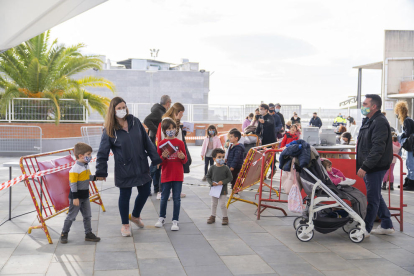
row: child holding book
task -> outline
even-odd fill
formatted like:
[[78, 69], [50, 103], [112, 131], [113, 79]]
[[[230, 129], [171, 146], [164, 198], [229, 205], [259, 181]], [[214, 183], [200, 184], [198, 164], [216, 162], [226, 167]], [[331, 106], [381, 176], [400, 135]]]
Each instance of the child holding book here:
[[205, 161], [204, 176], [202, 180], [202, 181], [206, 181], [206, 177], [208, 170], [209, 165], [212, 166], [214, 161], [213, 160], [212, 153], [214, 149], [218, 148], [222, 148], [222, 145], [220, 139], [217, 135], [217, 130], [215, 126], [214, 125], [210, 125], [207, 129], [207, 136], [204, 140], [201, 151], [201, 159]]
[[[393, 184], [394, 182], [394, 173], [393, 173], [396, 162], [396, 157], [393, 157], [393, 159], [389, 171], [388, 169], [383, 179], [382, 191], [387, 189], [387, 183], [389, 180], [389, 186], [390, 190], [394, 190]], [[393, 154], [400, 155], [401, 145], [398, 141], [398, 138], [396, 133], [392, 133], [393, 149]]]
[[184, 173], [183, 164], [187, 163], [187, 159], [184, 142], [176, 138], [177, 125], [172, 119], [166, 118], [161, 122], [161, 129], [165, 137], [158, 145], [158, 153], [162, 159], [161, 188], [160, 215], [159, 219], [155, 225], [155, 227], [160, 228], [164, 225], [166, 216], [167, 202], [172, 189], [173, 203], [173, 214], [171, 231], [179, 231], [179, 217], [181, 198], [180, 196], [184, 177]]
[[220, 186], [222, 187], [220, 195], [220, 198], [212, 196], [211, 201], [211, 215], [208, 219], [206, 223], [211, 224], [215, 222], [217, 208], [219, 202], [222, 213], [222, 225], [227, 225], [229, 222], [227, 214], [226, 201], [227, 189], [227, 185], [233, 178], [232, 173], [228, 167], [224, 165], [225, 163], [225, 151], [221, 148], [217, 148], [212, 151], [212, 157], [216, 164], [210, 167], [206, 176], [207, 182], [212, 186]]
[[85, 241], [99, 242], [100, 238], [95, 235], [92, 231], [91, 220], [92, 215], [89, 197], [89, 182], [96, 179], [95, 175], [91, 175], [88, 164], [91, 160], [92, 149], [87, 143], [77, 143], [74, 148], [74, 153], [76, 158], [76, 162], [69, 172], [69, 183], [70, 187], [69, 200], [69, 210], [65, 220], [60, 239], [61, 244], [66, 244], [68, 241], [68, 234], [72, 224], [79, 212], [80, 211], [82, 213], [85, 232]]

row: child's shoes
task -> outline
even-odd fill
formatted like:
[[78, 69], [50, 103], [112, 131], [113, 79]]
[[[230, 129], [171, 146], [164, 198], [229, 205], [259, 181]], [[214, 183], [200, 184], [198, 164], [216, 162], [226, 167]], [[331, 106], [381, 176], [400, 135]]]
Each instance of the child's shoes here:
[[100, 241], [100, 238], [95, 235], [94, 233], [90, 232], [86, 234], [85, 237], [85, 241], [98, 242]]
[[210, 216], [207, 221], [207, 224], [210, 224], [215, 223], [215, 216]]
[[228, 217], [223, 217], [222, 220], [222, 225], [228, 225], [229, 221]]

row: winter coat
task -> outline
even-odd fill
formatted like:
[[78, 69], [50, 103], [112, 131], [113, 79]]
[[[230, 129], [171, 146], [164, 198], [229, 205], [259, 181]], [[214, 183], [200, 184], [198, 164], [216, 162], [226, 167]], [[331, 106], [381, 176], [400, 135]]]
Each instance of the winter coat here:
[[[290, 157], [297, 157], [299, 162], [299, 167], [301, 168], [305, 167], [310, 163], [311, 157], [311, 150], [310, 145], [305, 141], [300, 139], [290, 143], [283, 151], [280, 155], [279, 160], [279, 168], [285, 170], [284, 167], [285, 163], [290, 160]], [[290, 167], [286, 170], [290, 171]]]
[[244, 159], [244, 153], [245, 147], [244, 145], [239, 143], [240, 144], [234, 145], [229, 149], [229, 151], [227, 157], [227, 161], [226, 163], [229, 168], [231, 168], [238, 169], [242, 167]]
[[114, 130], [114, 139], [108, 136], [105, 129], [102, 135], [99, 149], [97, 154], [96, 173], [97, 177], [108, 177], [108, 158], [111, 149], [114, 155], [115, 166], [114, 170], [115, 174], [115, 186], [121, 188], [141, 186], [151, 181], [147, 156], [149, 156], [154, 167], [162, 162], [153, 143], [151, 141], [139, 119], [131, 115], [127, 115], [128, 128], [128, 132], [122, 129]]
[[321, 119], [317, 116], [316, 118], [312, 117], [309, 123], [310, 126], [314, 126], [320, 128], [321, 128], [322, 124], [322, 123]]
[[288, 132], [287, 131], [284, 135], [284, 136], [280, 145], [281, 148], [285, 147], [286, 145], [291, 143], [291, 142], [299, 139], [299, 136], [295, 135], [297, 134], [292, 134]]
[[332, 182], [336, 185], [337, 185], [341, 182], [346, 178], [341, 171], [333, 167], [331, 172], [327, 172]]
[[[393, 142], [393, 154], [399, 155], [401, 148], [401, 144], [398, 142]], [[397, 157], [393, 157], [392, 163], [396, 163], [396, 161]]]
[[267, 113], [264, 117], [263, 115], [264, 124], [263, 124], [259, 122], [259, 123], [256, 130], [256, 134], [260, 137], [262, 141], [262, 145], [264, 145], [274, 143], [277, 141], [276, 136], [275, 130], [274, 119], [272, 115], [268, 114]]
[[[285, 122], [283, 114], [279, 112], [276, 112], [276, 114], [280, 117], [282, 124], [283, 129], [285, 129]], [[283, 132], [283, 130], [279, 131], [282, 132]]]
[[281, 120], [278, 114], [275, 113], [272, 115], [274, 119], [275, 129], [275, 133], [281, 132], [280, 131], [282, 128], [283, 127], [282, 124]]
[[252, 122], [248, 119], [245, 119], [245, 120], [242, 125], [242, 131], [244, 131], [246, 127], [248, 127], [251, 123]]
[[[206, 137], [204, 140], [201, 151], [201, 155], [204, 157], [207, 151], [209, 140], [210, 137]], [[214, 136], [213, 139], [213, 149], [218, 148], [222, 149], [223, 148], [219, 137], [218, 136]]]
[[301, 118], [299, 117], [298, 116], [296, 120], [294, 117], [291, 117], [291, 120], [292, 124], [297, 124], [297, 123], [301, 124], [301, 120], [300, 122]]
[[389, 170], [393, 157], [393, 153], [391, 132], [389, 123], [385, 116], [379, 110], [369, 119], [367, 116], [363, 121], [359, 133], [357, 141], [356, 172], [361, 168], [368, 173], [386, 170]]
[[155, 138], [157, 133], [158, 127], [162, 120], [162, 116], [166, 113], [166, 111], [165, 107], [158, 103], [155, 103], [151, 109], [151, 113], [144, 119], [144, 124], [147, 126], [148, 130], [148, 134], [150, 137], [152, 142], [155, 143]]

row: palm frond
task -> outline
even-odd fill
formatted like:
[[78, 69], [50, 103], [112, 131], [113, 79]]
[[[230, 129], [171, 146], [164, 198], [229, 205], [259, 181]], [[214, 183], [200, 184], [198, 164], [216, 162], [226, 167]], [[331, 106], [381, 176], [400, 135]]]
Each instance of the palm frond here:
[[9, 105], [9, 103], [11, 100], [20, 96], [20, 93], [17, 86], [12, 84], [5, 88], [4, 93], [2, 93], [2, 96], [0, 100], [0, 112], [3, 113], [5, 112]]

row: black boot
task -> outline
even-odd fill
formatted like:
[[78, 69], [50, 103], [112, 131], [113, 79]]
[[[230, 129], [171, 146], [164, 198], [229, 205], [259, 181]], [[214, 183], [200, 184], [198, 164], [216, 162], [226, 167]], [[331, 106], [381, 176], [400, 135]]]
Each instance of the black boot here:
[[386, 184], [386, 182], [383, 182], [381, 189], [384, 190], [386, 190], [387, 189]]
[[406, 191], [414, 191], [414, 180], [409, 180], [411, 179], [405, 178], [408, 179], [407, 186], [404, 185], [403, 190]]
[[393, 183], [394, 182], [390, 182], [390, 190], [394, 191], [392, 190], [394, 190]]
[[89, 234], [88, 232], [85, 236], [85, 241], [98, 242], [100, 241], [100, 238], [96, 236], [96, 235], [91, 232]]
[[[408, 180], [410, 180], [406, 177], [404, 182], [403, 187], [406, 187], [408, 184]], [[398, 185], [398, 188], [400, 188], [400, 185]]]
[[68, 241], [68, 232], [62, 232], [61, 234], [60, 241], [62, 244], [66, 244]]

